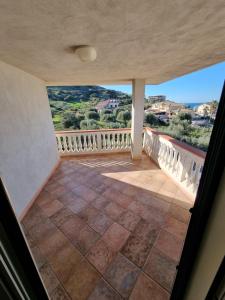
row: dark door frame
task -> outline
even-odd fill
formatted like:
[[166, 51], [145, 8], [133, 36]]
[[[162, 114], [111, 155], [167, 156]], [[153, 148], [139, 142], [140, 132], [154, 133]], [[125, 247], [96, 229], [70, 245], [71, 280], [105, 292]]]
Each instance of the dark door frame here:
[[19, 300], [23, 299], [30, 300], [28, 299], [37, 300], [41, 299], [43, 300], [48, 299], [48, 297], [32, 258], [16, 217], [10, 204], [9, 198], [3, 184], [0, 178], [0, 299], [8, 299]]
[[213, 205], [220, 182], [222, 176], [225, 170], [225, 124], [224, 126], [225, 118], [225, 83], [224, 83], [216, 117], [205, 161], [194, 206], [190, 211], [192, 213], [185, 241], [183, 250], [178, 268], [178, 270], [171, 296], [171, 300], [179, 300], [183, 299], [187, 288], [198, 253], [205, 230]]

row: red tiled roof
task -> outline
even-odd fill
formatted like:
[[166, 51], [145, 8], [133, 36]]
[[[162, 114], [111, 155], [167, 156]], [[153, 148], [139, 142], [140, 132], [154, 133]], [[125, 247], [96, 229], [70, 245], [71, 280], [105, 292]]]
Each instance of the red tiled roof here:
[[103, 101], [98, 103], [95, 108], [98, 110], [98, 109], [102, 109], [106, 107], [110, 102], [110, 99]]

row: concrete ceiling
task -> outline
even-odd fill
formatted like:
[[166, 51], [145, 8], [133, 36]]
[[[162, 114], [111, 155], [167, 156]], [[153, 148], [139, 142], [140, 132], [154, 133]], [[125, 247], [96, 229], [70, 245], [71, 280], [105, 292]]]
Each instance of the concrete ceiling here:
[[[61, 84], [86, 84], [116, 82], [127, 82], [134, 78], [146, 78], [146, 83], [157, 84], [225, 60], [225, 0], [82, 0], [0, 0], [0, 60], [18, 67], [50, 83]], [[97, 50], [98, 56], [96, 61], [91, 63], [82, 63], [73, 53], [71, 47], [79, 45], [93, 45]]]

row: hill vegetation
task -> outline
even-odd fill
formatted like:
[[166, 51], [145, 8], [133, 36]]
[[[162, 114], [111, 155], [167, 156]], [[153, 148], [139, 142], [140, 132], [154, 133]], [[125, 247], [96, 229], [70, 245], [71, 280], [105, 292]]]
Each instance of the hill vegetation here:
[[[52, 86], [47, 88], [51, 111], [55, 128], [55, 130], [78, 129], [116, 128], [127, 127], [129, 119], [128, 114], [131, 115], [131, 96], [125, 93], [108, 89], [98, 86], [70, 86], [56, 87]], [[95, 108], [98, 103], [107, 99], [112, 99], [114, 98], [120, 100], [120, 108], [113, 111], [111, 110], [105, 110], [99, 114]], [[123, 119], [123, 113], [124, 112], [125, 116]]]

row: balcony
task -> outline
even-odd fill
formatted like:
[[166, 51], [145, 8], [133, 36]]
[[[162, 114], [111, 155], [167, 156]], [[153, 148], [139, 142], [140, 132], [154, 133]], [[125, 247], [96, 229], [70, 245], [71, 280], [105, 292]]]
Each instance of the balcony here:
[[57, 144], [62, 159], [59, 166], [24, 218], [22, 224], [35, 261], [51, 299], [147, 299], [169, 299], [187, 228], [189, 220], [189, 209], [193, 204], [204, 160], [203, 153], [173, 139], [147, 128], [143, 131], [143, 151], [141, 160], [132, 160], [130, 156], [131, 145], [130, 129], [62, 132], [56, 132]]

